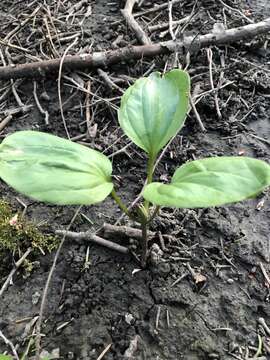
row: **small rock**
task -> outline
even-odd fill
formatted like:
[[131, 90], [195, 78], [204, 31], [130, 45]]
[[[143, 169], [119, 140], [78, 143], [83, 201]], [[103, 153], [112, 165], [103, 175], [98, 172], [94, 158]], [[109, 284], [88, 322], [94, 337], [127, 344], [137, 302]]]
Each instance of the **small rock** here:
[[133, 324], [135, 320], [132, 314], [128, 313], [126, 314], [125, 315], [125, 321], [128, 325], [132, 325]]
[[162, 255], [163, 257], [163, 252], [160, 248], [156, 243], [154, 243], [151, 248], [150, 251], [150, 257], [151, 263], [152, 265], [156, 265], [160, 263], [161, 261]]
[[47, 92], [43, 91], [45, 92], [42, 92], [42, 94], [40, 96], [41, 99], [46, 101], [50, 101], [51, 99]]
[[37, 290], [32, 296], [32, 303], [33, 305], [37, 305], [41, 296], [41, 295]]

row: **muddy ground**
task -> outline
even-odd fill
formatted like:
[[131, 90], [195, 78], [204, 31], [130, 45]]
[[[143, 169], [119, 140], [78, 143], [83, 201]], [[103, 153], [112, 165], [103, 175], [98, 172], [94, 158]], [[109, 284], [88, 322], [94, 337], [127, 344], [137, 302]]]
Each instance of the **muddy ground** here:
[[[42, 349], [59, 355], [61, 359], [97, 360], [146, 359], [152, 360], [255, 359], [270, 359], [270, 333], [258, 323], [262, 317], [270, 327], [270, 284], [266, 274], [270, 274], [269, 203], [269, 192], [265, 192], [259, 198], [231, 206], [197, 211], [162, 209], [151, 230], [165, 234], [165, 248], [160, 261], [144, 270], [133, 273], [139, 267], [134, 258], [86, 242], [76, 243], [67, 239], [60, 255], [48, 294], [42, 328]], [[269, 161], [270, 109], [270, 52], [267, 37], [260, 37], [253, 40], [221, 48], [213, 47], [214, 82], [224, 85], [217, 93], [222, 118], [218, 117], [210, 82], [206, 49], [191, 57], [189, 68], [193, 90], [198, 84], [200, 93], [207, 92], [196, 105], [207, 132], [203, 134], [192, 111], [189, 115], [184, 128], [171, 144], [157, 168], [156, 179], [169, 180], [175, 168], [189, 159], [215, 155], [246, 155]], [[174, 55], [117, 64], [104, 70], [121, 89], [110, 89], [102, 77], [96, 72], [65, 73], [61, 85], [62, 107], [68, 131], [72, 139], [110, 155], [113, 161], [115, 180], [125, 201], [130, 203], [139, 193], [145, 177], [145, 155], [133, 144], [119, 152], [129, 141], [122, 133], [118, 125], [116, 111], [121, 94], [135, 78], [155, 70], [162, 71], [178, 64], [186, 65], [186, 57], [178, 54], [179, 63]], [[21, 49], [1, 47], [1, 67], [10, 61], [22, 63], [62, 55], [77, 35], [79, 40], [69, 50], [70, 54], [88, 51], [114, 48], [137, 43], [135, 36], [125, 25], [120, 11], [125, 1], [87, 1], [81, 9], [74, 9], [75, 1], [24, 1], [2, 0], [0, 4], [0, 39], [4, 38], [40, 4], [37, 14], [10, 41]], [[0, 329], [13, 343], [21, 357], [31, 338], [35, 338], [35, 329], [31, 321], [38, 316], [42, 293], [55, 253], [36, 256], [30, 260], [35, 262], [34, 269], [26, 279], [21, 270], [13, 278], [13, 283], [0, 298]], [[258, 21], [270, 15], [268, 1], [251, 0], [222, 2], [239, 11], [232, 10], [216, 0], [182, 1], [173, 7], [173, 18], [177, 19], [190, 14], [194, 5], [197, 16], [185, 29], [185, 34], [205, 33], [211, 30], [215, 22], [225, 22], [228, 28], [247, 24], [249, 19]], [[32, 106], [24, 113], [18, 112], [1, 131], [1, 138], [17, 130], [31, 129], [44, 131], [66, 137], [57, 92], [57, 74], [37, 81], [37, 93], [43, 108], [49, 112], [49, 125], [38, 109], [33, 94], [33, 80], [25, 79], [16, 82], [17, 91], [23, 104]], [[0, 195], [12, 205], [15, 213], [24, 209], [22, 203], [27, 205], [25, 216], [39, 227], [42, 232], [52, 234], [57, 230], [67, 228], [77, 207], [47, 206], [19, 195], [0, 182]], [[82, 208], [71, 228], [72, 231], [97, 230], [104, 221], [113, 224], [120, 218], [120, 212], [109, 198], [100, 205]], [[1, 83], [1, 119], [5, 118], [5, 111], [19, 107], [13, 92], [3, 93], [11, 87], [9, 81]], [[168, 13], [166, 9], [138, 18], [143, 27], [167, 21]], [[139, 253], [139, 245], [132, 239], [113, 239]], [[150, 35], [153, 42], [170, 38], [170, 33], [162, 34], [158, 31]], [[90, 100], [78, 89], [74, 81], [91, 88]], [[9, 263], [0, 274], [2, 284], [12, 267], [12, 255]], [[142, 5], [135, 12], [146, 10], [154, 5], [151, 1], [141, 1]], [[0, 350], [12, 354], [0, 337]], [[91, 124], [86, 122], [87, 103], [91, 114]], [[29, 348], [27, 360], [34, 355], [35, 345]], [[105, 355], [99, 357], [105, 348], [111, 344]], [[161, 246], [158, 236], [152, 242]]]

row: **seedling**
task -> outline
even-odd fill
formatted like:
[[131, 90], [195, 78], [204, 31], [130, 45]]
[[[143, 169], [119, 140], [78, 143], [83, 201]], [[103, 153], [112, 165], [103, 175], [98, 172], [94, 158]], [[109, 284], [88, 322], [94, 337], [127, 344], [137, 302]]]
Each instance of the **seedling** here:
[[173, 70], [162, 76], [155, 71], [148, 77], [139, 78], [123, 95], [118, 113], [119, 123], [125, 134], [139, 147], [147, 153], [147, 164], [146, 185], [142, 191], [144, 202], [137, 209], [135, 214], [130, 212], [116, 193], [111, 177], [112, 167], [110, 160], [99, 152], [61, 138], [41, 132], [29, 131], [20, 131], [6, 137], [0, 146], [0, 177], [17, 191], [34, 199], [58, 205], [93, 204], [103, 201], [107, 196], [111, 195], [123, 212], [134, 220], [140, 223], [142, 234], [142, 250], [141, 261], [142, 267], [146, 266], [148, 253], [147, 234], [148, 227], [160, 206], [183, 208], [205, 208], [237, 202], [254, 197], [270, 184], [270, 166], [265, 162], [247, 157], [212, 157], [188, 162], [175, 171], [170, 184], [153, 182], [154, 165], [160, 151], [183, 126], [189, 107], [190, 81], [187, 73], [180, 70]]

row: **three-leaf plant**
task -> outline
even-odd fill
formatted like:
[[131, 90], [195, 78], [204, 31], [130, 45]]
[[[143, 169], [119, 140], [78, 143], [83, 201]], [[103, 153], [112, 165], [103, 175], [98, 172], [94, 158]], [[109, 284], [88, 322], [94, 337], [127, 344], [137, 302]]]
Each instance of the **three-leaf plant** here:
[[[148, 157], [147, 172], [147, 183], [143, 190], [144, 204], [138, 207], [135, 219], [141, 224], [142, 234], [142, 266], [146, 266], [147, 256], [147, 229], [159, 206], [166, 206], [182, 208], [203, 208], [241, 201], [255, 196], [270, 184], [270, 167], [266, 162], [246, 157], [214, 157], [188, 162], [176, 170], [170, 184], [152, 182], [155, 162], [160, 151], [183, 126], [189, 107], [190, 81], [187, 73], [180, 70], [172, 70], [163, 76], [156, 72], [147, 77], [139, 78], [123, 95], [118, 115], [120, 125], [126, 135], [138, 146], [146, 152]], [[34, 199], [59, 205], [94, 204], [102, 201], [110, 194], [125, 213], [133, 219], [135, 214], [131, 214], [116, 193], [111, 179], [112, 167], [108, 158], [99, 152], [67, 140], [44, 133], [32, 131], [20, 131], [6, 137], [0, 146], [0, 177], [18, 191]], [[149, 205], [156, 205], [154, 212]]]

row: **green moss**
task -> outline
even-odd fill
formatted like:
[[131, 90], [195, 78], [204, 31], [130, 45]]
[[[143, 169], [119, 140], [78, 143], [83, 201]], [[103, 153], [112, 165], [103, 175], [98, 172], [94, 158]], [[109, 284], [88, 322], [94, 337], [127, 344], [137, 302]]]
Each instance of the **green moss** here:
[[[20, 257], [29, 247], [33, 249], [31, 255], [31, 259], [39, 253], [51, 252], [56, 247], [58, 242], [54, 236], [43, 234], [35, 225], [24, 219], [20, 213], [14, 213], [10, 205], [4, 201], [0, 201], [0, 261], [6, 268], [7, 264], [3, 264], [11, 257], [7, 255], [14, 255], [15, 259]], [[27, 263], [29, 268], [29, 258]], [[3, 259], [7, 260], [3, 261]]]

